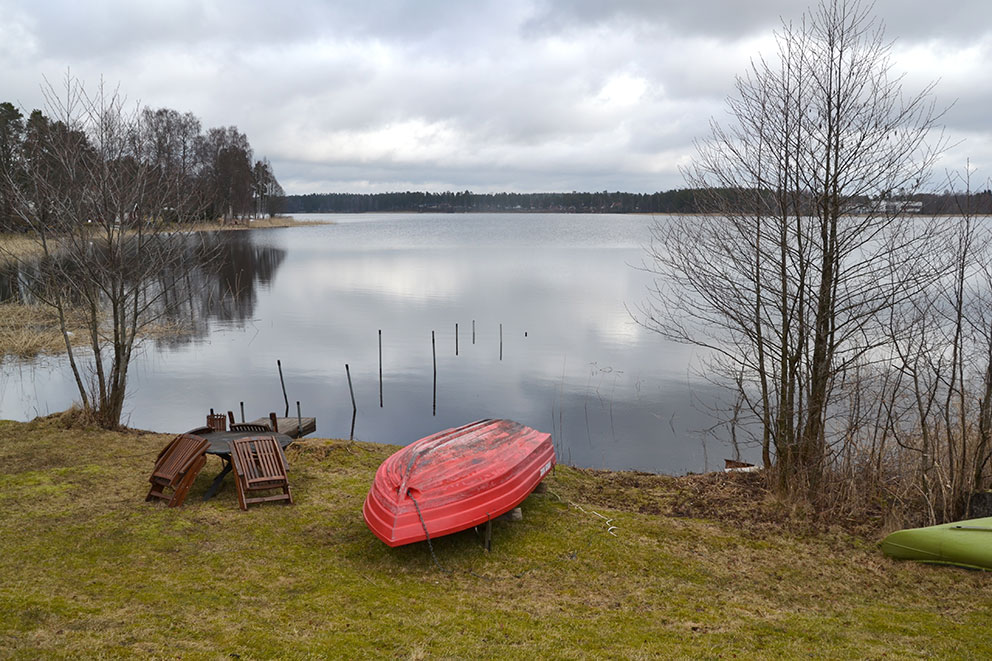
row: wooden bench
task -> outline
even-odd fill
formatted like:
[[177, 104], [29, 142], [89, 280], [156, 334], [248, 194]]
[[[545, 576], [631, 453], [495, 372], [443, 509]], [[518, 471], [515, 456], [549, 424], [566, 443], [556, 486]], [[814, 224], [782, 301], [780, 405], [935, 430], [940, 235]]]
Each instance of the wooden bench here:
[[[168, 500], [168, 507], [176, 507], [182, 505], [197, 475], [207, 460], [205, 454], [210, 442], [202, 437], [186, 434], [181, 434], [176, 437], [159, 453], [150, 480], [152, 486], [145, 501], [156, 499]], [[174, 492], [170, 495], [165, 494], [165, 488], [172, 488]]]
[[[293, 502], [289, 486], [285, 457], [281, 447], [274, 436], [251, 436], [230, 441], [231, 459], [234, 471], [240, 509], [246, 510], [249, 504], [273, 501], [284, 501]], [[254, 492], [275, 490], [279, 489], [283, 493], [261, 496], [251, 496]]]

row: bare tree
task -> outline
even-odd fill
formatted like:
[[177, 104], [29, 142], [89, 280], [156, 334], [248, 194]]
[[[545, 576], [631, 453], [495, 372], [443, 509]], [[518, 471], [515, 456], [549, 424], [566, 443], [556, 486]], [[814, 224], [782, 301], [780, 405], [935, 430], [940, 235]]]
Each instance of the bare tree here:
[[971, 181], [972, 170], [969, 163], [963, 174], [949, 173], [946, 185], [952, 189], [963, 184], [965, 193], [948, 196], [951, 215], [943, 219], [942, 242], [933, 244], [930, 250], [949, 266], [940, 279], [891, 312], [889, 340], [893, 355], [887, 366], [894, 373], [897, 387], [892, 391], [889, 424], [899, 448], [899, 465], [913, 470], [909, 479], [913, 492], [926, 503], [927, 522], [958, 518], [965, 513], [971, 493], [984, 488], [989, 475], [992, 377], [992, 335], [988, 312], [992, 303], [992, 275], [989, 264], [989, 241], [992, 237], [986, 224], [980, 222], [972, 206]]
[[[162, 231], [161, 216], [166, 208], [192, 209], [190, 180], [165, 163], [154, 141], [160, 133], [148, 114], [129, 109], [121, 92], [100, 87], [91, 95], [79, 81], [67, 75], [63, 90], [46, 83], [44, 89], [49, 118], [36, 111], [30, 118], [24, 145], [25, 176], [7, 182], [12, 189], [16, 213], [40, 243], [43, 254], [35, 295], [58, 312], [69, 360], [82, 404], [105, 428], [119, 425], [127, 388], [127, 375], [138, 337], [164, 313], [162, 303], [169, 287], [184, 280], [179, 275], [191, 267], [189, 237], [178, 231]], [[73, 347], [65, 320], [70, 313], [85, 315], [88, 335], [85, 351]]]
[[640, 311], [643, 324], [675, 340], [707, 348], [711, 373], [736, 388], [757, 423], [765, 466], [774, 467], [781, 490], [814, 499], [822, 493], [825, 475], [848, 431], [844, 422], [853, 420], [846, 393], [854, 377], [875, 359], [883, 342], [885, 311], [926, 287], [940, 272], [927, 249], [936, 229], [933, 224], [907, 219], [904, 210], [887, 202], [894, 193], [916, 191], [925, 179], [944, 139], [930, 140], [938, 119], [930, 86], [915, 95], [904, 95], [900, 77], [891, 75], [890, 46], [868, 7], [857, 1], [824, 0], [797, 25], [785, 24], [777, 35], [777, 58], [754, 60], [747, 74], [739, 78], [729, 108], [733, 121], [727, 128], [713, 121], [711, 137], [697, 143], [698, 159], [685, 174], [690, 186], [707, 190], [696, 204], [711, 214], [656, 223], [648, 267], [659, 275], [650, 300]]
[[165, 197], [169, 197], [164, 215], [167, 221], [182, 224], [193, 220], [193, 216], [201, 212], [206, 203], [205, 188], [196, 184], [204, 168], [198, 158], [197, 145], [201, 135], [201, 122], [191, 113], [181, 113], [171, 109], [163, 108], [156, 110], [146, 108], [142, 111], [141, 120], [143, 130], [146, 134], [145, 145], [145, 155], [154, 168], [160, 170], [158, 179], [167, 186]]
[[260, 217], [264, 214], [274, 216], [278, 211], [278, 206], [284, 195], [284, 191], [274, 176], [271, 164], [267, 159], [263, 159], [255, 162], [253, 170], [253, 196], [255, 203], [255, 215]]
[[252, 150], [246, 135], [238, 131], [235, 126], [223, 128], [212, 128], [198, 140], [199, 159], [202, 167], [201, 182], [206, 188], [206, 199], [210, 200], [209, 212], [212, 217], [227, 220], [246, 217], [253, 212], [253, 185]]

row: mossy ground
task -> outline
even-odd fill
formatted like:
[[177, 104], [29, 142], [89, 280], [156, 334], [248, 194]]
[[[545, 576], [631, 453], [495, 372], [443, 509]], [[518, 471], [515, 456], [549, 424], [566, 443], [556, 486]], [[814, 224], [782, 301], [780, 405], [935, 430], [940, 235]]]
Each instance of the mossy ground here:
[[[182, 509], [144, 501], [151, 464], [169, 436], [139, 432], [113, 433], [67, 425], [68, 415], [25, 423], [0, 421], [0, 657], [29, 659], [53, 657], [228, 658], [510, 658], [989, 658], [992, 654], [992, 574], [890, 561], [879, 553], [875, 540], [834, 529], [794, 526], [751, 476], [666, 477], [557, 468], [544, 494], [533, 494], [523, 503], [524, 521], [495, 523], [493, 551], [487, 554], [473, 530], [434, 540], [437, 558], [450, 574], [436, 568], [425, 543], [390, 550], [366, 529], [360, 508], [376, 467], [395, 447], [314, 439], [303, 441], [288, 452], [296, 505], [266, 504], [241, 512], [230, 484], [212, 501], [200, 500], [221, 464], [211, 457]], [[712, 517], [700, 500], [700, 492], [739, 493], [739, 511], [773, 515]]]

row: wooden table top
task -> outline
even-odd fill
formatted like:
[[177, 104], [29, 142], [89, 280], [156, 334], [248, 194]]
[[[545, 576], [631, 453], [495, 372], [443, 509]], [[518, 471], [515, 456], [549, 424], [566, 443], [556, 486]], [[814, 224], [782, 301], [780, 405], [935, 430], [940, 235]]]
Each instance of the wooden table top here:
[[284, 449], [296, 440], [285, 434], [270, 432], [223, 431], [212, 431], [194, 434], [209, 441], [210, 445], [206, 451], [207, 453], [219, 456], [226, 456], [230, 455], [230, 442], [236, 439], [257, 436], [271, 436], [275, 437], [280, 446]]

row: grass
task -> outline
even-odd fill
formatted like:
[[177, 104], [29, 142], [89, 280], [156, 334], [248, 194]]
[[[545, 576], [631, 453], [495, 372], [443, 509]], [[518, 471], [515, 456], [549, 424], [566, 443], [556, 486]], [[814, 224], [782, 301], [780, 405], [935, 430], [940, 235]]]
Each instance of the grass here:
[[[0, 303], [0, 363], [8, 356], [23, 360], [31, 360], [42, 354], [56, 355], [66, 353], [65, 343], [59, 325], [57, 312], [53, 308], [40, 304]], [[174, 338], [190, 332], [189, 326], [169, 319], [144, 326], [140, 331], [141, 338]], [[88, 346], [90, 341], [88, 323], [82, 312], [77, 310], [67, 314], [67, 325], [70, 330], [70, 340], [74, 346]]]
[[247, 223], [243, 224], [233, 223], [223, 223], [219, 221], [198, 223], [194, 225], [192, 229], [196, 231], [239, 230], [294, 227], [299, 226], [333, 224], [326, 221], [302, 221], [286, 216], [276, 216], [274, 217], [265, 217], [252, 219]]
[[292, 446], [289, 456], [296, 505], [265, 504], [241, 513], [230, 484], [209, 503], [200, 499], [221, 465], [211, 457], [182, 509], [144, 502], [149, 469], [168, 436], [142, 432], [115, 433], [71, 427], [67, 414], [24, 423], [0, 422], [0, 658], [117, 657], [208, 659], [315, 658], [555, 658], [988, 658], [992, 653], [992, 574], [890, 561], [879, 553], [874, 539], [836, 529], [796, 525], [791, 515], [764, 494], [753, 475], [668, 477], [557, 467], [544, 494], [533, 494], [523, 503], [524, 521], [495, 523], [493, 552], [486, 553], [472, 530], [434, 540], [435, 552], [449, 575], [434, 566], [425, 543], [390, 549], [376, 539], [362, 522], [361, 506], [376, 467], [395, 447], [315, 439]]
[[[57, 312], [53, 308], [40, 304], [0, 303], [0, 361], [6, 356], [13, 356], [23, 359], [29, 359], [41, 354], [57, 354], [66, 352], [65, 343], [59, 325]], [[88, 338], [85, 319], [79, 314], [67, 315], [67, 325], [72, 333], [71, 340], [75, 346], [85, 344]]]
[[13, 233], [0, 233], [0, 265], [15, 261], [22, 258], [39, 257], [44, 253], [40, 243], [31, 234]]
[[[26, 258], [40, 257], [43, 253], [42, 246], [33, 233], [0, 233], [0, 265]], [[192, 226], [193, 231], [237, 230], [290, 227], [311, 225], [332, 224], [326, 221], [302, 221], [286, 216], [277, 216], [252, 219], [247, 224], [222, 223], [218, 221], [198, 223]]]

